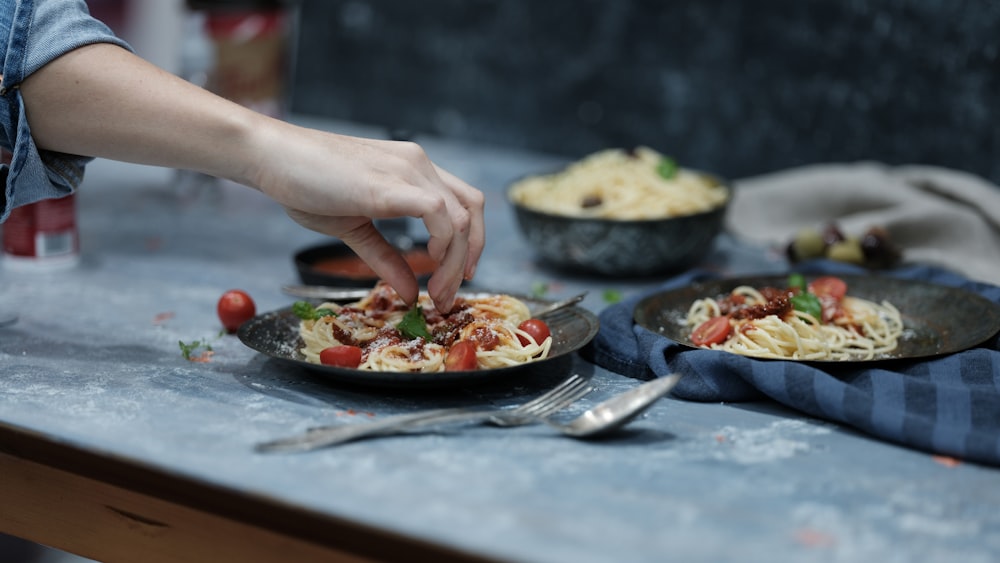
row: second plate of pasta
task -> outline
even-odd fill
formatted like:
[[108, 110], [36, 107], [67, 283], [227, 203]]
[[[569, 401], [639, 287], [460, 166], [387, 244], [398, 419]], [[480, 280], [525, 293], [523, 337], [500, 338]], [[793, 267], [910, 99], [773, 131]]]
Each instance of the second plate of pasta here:
[[[677, 289], [651, 294], [638, 303], [633, 313], [635, 322], [645, 328], [681, 344], [695, 348], [713, 348], [754, 357], [816, 362], [853, 362], [927, 358], [964, 350], [985, 342], [1000, 331], [1000, 306], [975, 293], [957, 288], [919, 281], [886, 277], [841, 275], [836, 277], [846, 283], [846, 294], [853, 300], [845, 306], [871, 310], [889, 325], [885, 330], [893, 333], [891, 345], [881, 348], [878, 335], [874, 336], [874, 353], [867, 354], [848, 349], [848, 353], [826, 353], [810, 357], [805, 353], [784, 357], [776, 356], [770, 351], [759, 351], [756, 343], [732, 345], [732, 338], [745, 338], [755, 332], [763, 334], [764, 347], [773, 346], [772, 340], [787, 340], [793, 348], [797, 339], [807, 340], [812, 334], [805, 334], [818, 324], [802, 313], [785, 313], [788, 326], [775, 327], [774, 315], [764, 321], [768, 306], [755, 301], [763, 288], [787, 288], [789, 278], [786, 274], [712, 280]], [[732, 335], [728, 343], [719, 335], [706, 334], [712, 327], [709, 318], [728, 315], [736, 319], [722, 330]], [[741, 307], [756, 307], [759, 315], [735, 313]], [[851, 330], [869, 336], [862, 328], [863, 322], [856, 322]], [[837, 341], [832, 348], [847, 348], [842, 341]], [[811, 283], [818, 279], [812, 276], [806, 280]], [[802, 326], [796, 334], [795, 322]]]

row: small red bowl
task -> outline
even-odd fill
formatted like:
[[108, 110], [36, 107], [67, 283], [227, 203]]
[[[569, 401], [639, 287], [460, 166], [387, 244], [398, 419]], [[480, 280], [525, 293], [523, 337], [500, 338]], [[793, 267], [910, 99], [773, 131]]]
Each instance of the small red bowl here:
[[[302, 283], [309, 285], [320, 285], [340, 287], [372, 287], [380, 280], [375, 273], [352, 249], [342, 242], [335, 242], [311, 247], [297, 252], [294, 257], [294, 262]], [[424, 286], [438, 264], [428, 254], [426, 243], [413, 243], [411, 248], [401, 251], [415, 273], [420, 284]]]

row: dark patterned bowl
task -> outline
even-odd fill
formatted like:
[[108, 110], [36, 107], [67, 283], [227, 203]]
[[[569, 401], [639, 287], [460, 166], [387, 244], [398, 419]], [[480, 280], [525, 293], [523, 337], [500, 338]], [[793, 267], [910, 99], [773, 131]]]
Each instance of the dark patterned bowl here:
[[518, 225], [522, 234], [542, 261], [553, 266], [568, 270], [614, 277], [642, 276], [682, 271], [696, 265], [711, 251], [714, 240], [723, 229], [725, 214], [732, 199], [732, 188], [719, 178], [709, 174], [702, 174], [717, 185], [725, 185], [728, 189], [728, 198], [719, 206], [706, 212], [660, 219], [642, 220], [618, 220], [564, 216], [533, 210], [513, 200], [508, 189], [508, 201], [513, 207]]

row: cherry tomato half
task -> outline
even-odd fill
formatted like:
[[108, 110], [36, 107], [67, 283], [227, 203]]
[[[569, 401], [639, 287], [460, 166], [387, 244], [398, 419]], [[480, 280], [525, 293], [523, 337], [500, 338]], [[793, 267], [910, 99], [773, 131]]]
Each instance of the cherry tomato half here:
[[812, 281], [809, 285], [809, 291], [818, 297], [822, 307], [822, 323], [829, 323], [835, 318], [844, 314], [841, 306], [841, 302], [847, 292], [847, 284], [842, 279], [832, 276], [824, 276]]
[[845, 281], [833, 276], [824, 276], [814, 280], [808, 284], [809, 291], [819, 297], [830, 297], [838, 301], [844, 298], [847, 292], [847, 285]]
[[339, 367], [353, 368], [357, 368], [360, 364], [362, 356], [362, 349], [356, 346], [341, 345], [326, 348], [321, 351], [319, 356], [321, 364]]
[[478, 366], [476, 354], [477, 350], [475, 343], [468, 340], [463, 340], [453, 344], [449, 350], [445, 360], [445, 371], [466, 371], [475, 370]]
[[[522, 322], [518, 328], [528, 334], [534, 339], [536, 344], [541, 345], [551, 334], [548, 326], [544, 321], [537, 319], [529, 319]], [[519, 335], [518, 337], [523, 347], [531, 344], [523, 335]]]
[[698, 346], [703, 346], [721, 343], [727, 339], [731, 331], [730, 320], [728, 316], [718, 316], [709, 319], [694, 329], [691, 335], [691, 342]]
[[222, 324], [226, 331], [231, 333], [236, 331], [240, 325], [254, 317], [256, 310], [255, 304], [253, 300], [245, 291], [239, 290], [228, 290], [220, 298], [217, 304], [217, 314]]

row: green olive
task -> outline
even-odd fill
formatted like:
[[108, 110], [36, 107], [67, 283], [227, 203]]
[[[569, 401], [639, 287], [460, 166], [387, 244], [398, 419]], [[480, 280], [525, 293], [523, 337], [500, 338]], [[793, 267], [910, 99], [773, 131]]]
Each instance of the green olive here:
[[823, 256], [825, 244], [820, 233], [813, 229], [806, 228], [799, 231], [793, 240], [792, 249], [797, 260], [807, 260]]
[[842, 241], [834, 243], [827, 247], [826, 254], [827, 258], [842, 262], [856, 264], [860, 265], [864, 263], [864, 255], [859, 241], [855, 238], [849, 238]]

